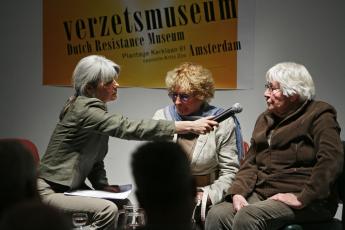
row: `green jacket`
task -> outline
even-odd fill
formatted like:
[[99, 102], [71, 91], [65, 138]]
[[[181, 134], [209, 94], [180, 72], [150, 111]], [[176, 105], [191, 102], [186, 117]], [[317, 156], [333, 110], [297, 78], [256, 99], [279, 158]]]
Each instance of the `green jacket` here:
[[[276, 124], [273, 115], [267, 111], [260, 115], [256, 122], [251, 141], [251, 147], [248, 153], [248, 157], [237, 174], [229, 192], [231, 195], [240, 194], [247, 198], [253, 191], [259, 194], [265, 199], [277, 193], [295, 193], [299, 201], [305, 206], [317, 200], [328, 200], [333, 206], [337, 206], [337, 199], [335, 183], [336, 179], [342, 171], [344, 155], [342, 143], [340, 137], [340, 128], [337, 122], [335, 109], [327, 103], [318, 101], [309, 101], [295, 112]], [[268, 134], [271, 133], [270, 145], [268, 142]]]
[[175, 131], [174, 123], [170, 121], [140, 120], [136, 121], [132, 121], [121, 115], [108, 113], [105, 103], [95, 98], [91, 98], [79, 96], [69, 109], [61, 121], [58, 122], [52, 135], [46, 151], [42, 158], [40, 165], [40, 177], [49, 181], [62, 185], [67, 186], [71, 189], [76, 189], [83, 185], [86, 178], [88, 178], [95, 189], [99, 189], [108, 184], [103, 162], [108, 150], [108, 140], [110, 136], [131, 140], [153, 140], [172, 139]]

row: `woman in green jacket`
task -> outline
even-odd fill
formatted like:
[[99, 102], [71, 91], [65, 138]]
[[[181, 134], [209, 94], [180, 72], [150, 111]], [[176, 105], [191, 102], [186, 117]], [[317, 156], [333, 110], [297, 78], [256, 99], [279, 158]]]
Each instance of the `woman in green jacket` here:
[[109, 185], [104, 166], [104, 159], [108, 150], [108, 140], [110, 136], [131, 140], [167, 140], [172, 139], [175, 133], [185, 133], [189, 132], [202, 134], [211, 131], [218, 123], [209, 119], [210, 117], [191, 122], [180, 122], [145, 120], [131, 120], [121, 115], [108, 113], [106, 103], [117, 99], [117, 89], [119, 85], [116, 81], [119, 74], [120, 66], [102, 56], [92, 55], [81, 59], [74, 70], [73, 77], [75, 95], [68, 100], [60, 115], [60, 120], [57, 124], [51, 138], [46, 151], [40, 163], [40, 173], [38, 183], [39, 191], [44, 201], [60, 208], [67, 213], [82, 212], [88, 212], [90, 229], [114, 229], [114, 221], [118, 208], [114, 203], [107, 200], [95, 198], [71, 196], [65, 196], [64, 192], [85, 187], [85, 180], [88, 179], [94, 189], [115, 192], [119, 191], [116, 186]]

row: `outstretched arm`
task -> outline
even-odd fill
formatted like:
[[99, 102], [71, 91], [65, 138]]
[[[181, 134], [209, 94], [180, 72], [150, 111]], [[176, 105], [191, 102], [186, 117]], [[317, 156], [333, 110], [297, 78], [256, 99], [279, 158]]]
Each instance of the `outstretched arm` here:
[[211, 120], [212, 116], [210, 116], [208, 117], [203, 118], [193, 121], [175, 121], [175, 128], [176, 128], [175, 132], [178, 134], [190, 133], [201, 134], [205, 134], [211, 131], [212, 131], [215, 126], [218, 126], [218, 123], [215, 121]]

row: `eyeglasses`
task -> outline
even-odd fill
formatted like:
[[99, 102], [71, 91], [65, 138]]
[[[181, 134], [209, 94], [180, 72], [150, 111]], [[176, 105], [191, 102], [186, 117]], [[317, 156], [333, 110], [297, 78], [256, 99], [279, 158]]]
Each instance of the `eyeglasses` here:
[[271, 82], [267, 82], [264, 86], [266, 87], [264, 88], [270, 92], [268, 93], [274, 94], [278, 93], [281, 89], [279, 88], [275, 88], [273, 87]]
[[178, 96], [180, 100], [180, 101], [184, 103], [188, 102], [188, 101], [191, 97], [191, 95], [183, 93], [176, 93], [170, 92], [168, 95], [172, 100], [174, 103], [177, 99]]

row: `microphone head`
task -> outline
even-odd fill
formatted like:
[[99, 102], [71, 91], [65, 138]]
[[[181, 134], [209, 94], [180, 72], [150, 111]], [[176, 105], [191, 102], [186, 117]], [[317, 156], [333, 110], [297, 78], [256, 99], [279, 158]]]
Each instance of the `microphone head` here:
[[218, 121], [216, 122], [221, 122], [230, 117], [231, 116], [232, 116], [236, 113], [238, 113], [242, 111], [242, 108], [240, 104], [239, 103], [235, 103], [234, 105], [226, 110], [225, 110], [219, 114], [214, 117], [213, 120]]
[[237, 113], [243, 112], [242, 111], [243, 109], [240, 103], [235, 103], [232, 107], [234, 112]]

